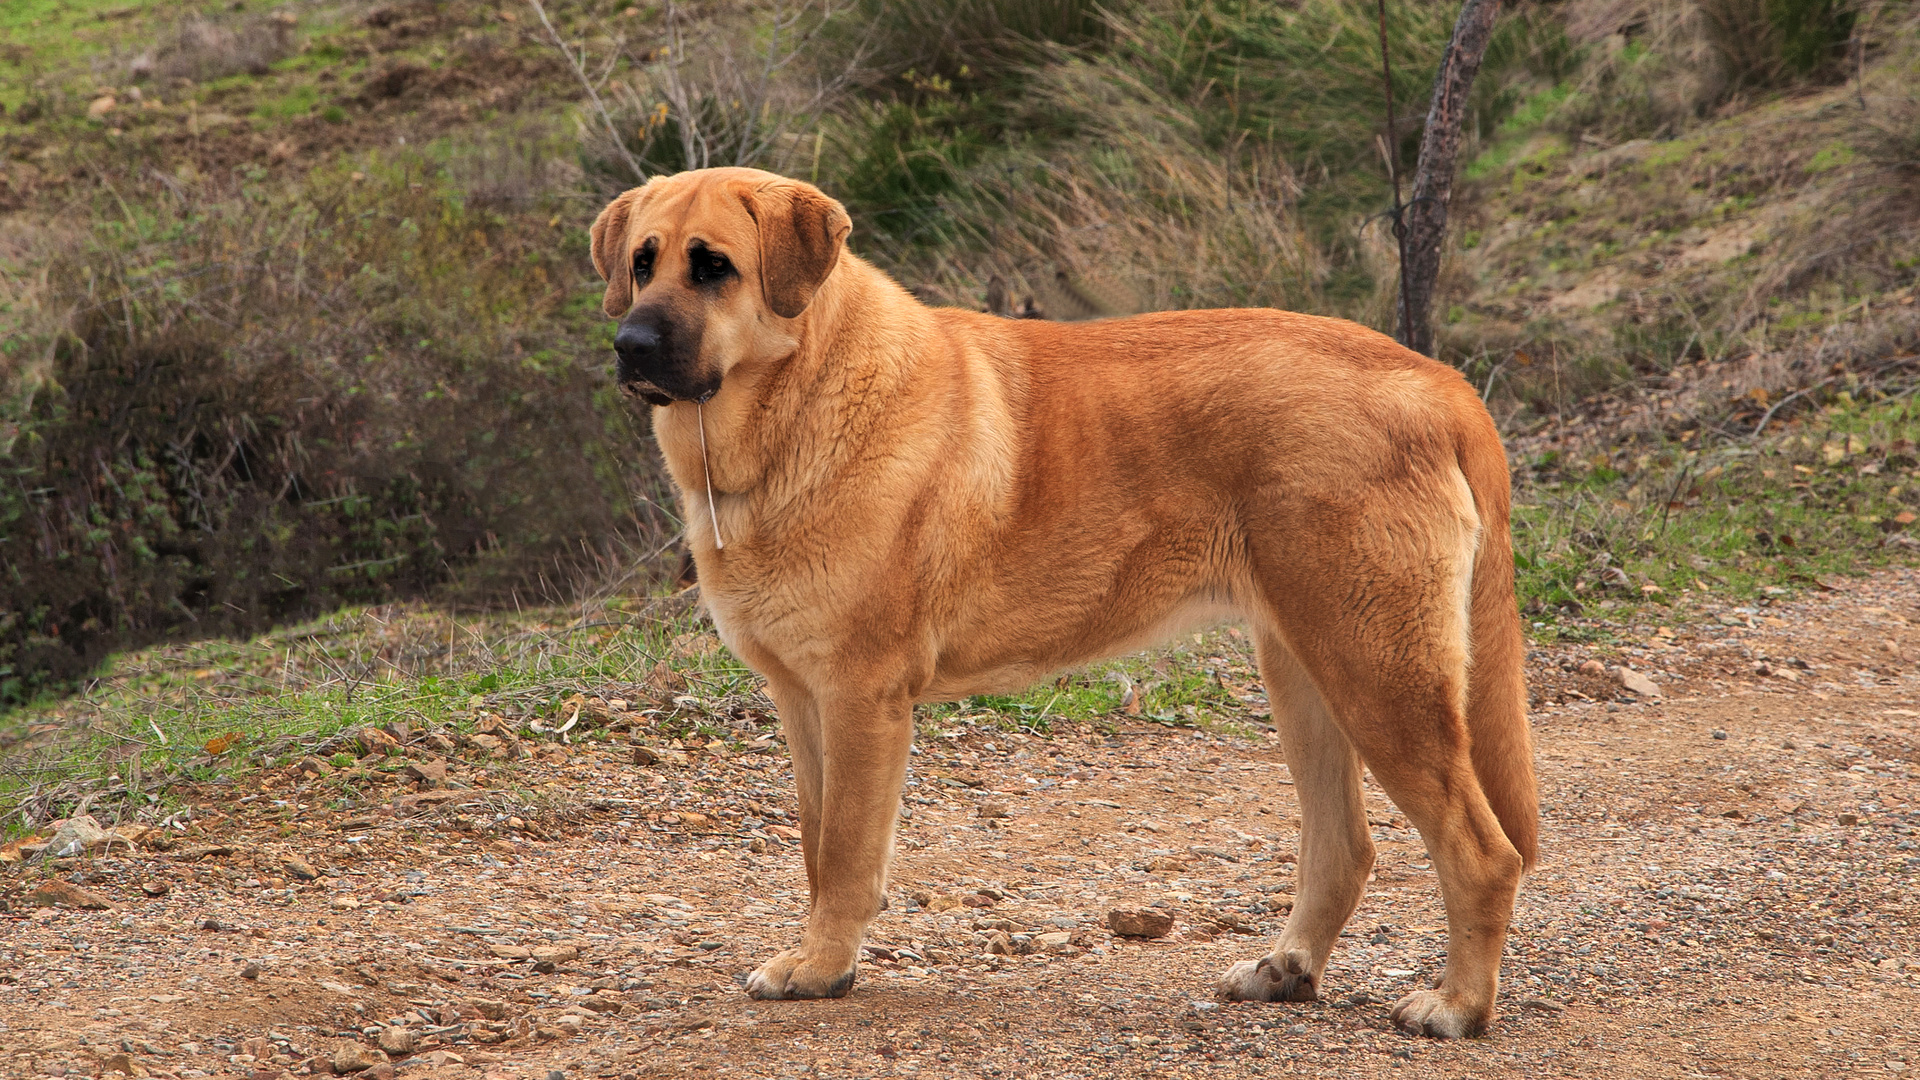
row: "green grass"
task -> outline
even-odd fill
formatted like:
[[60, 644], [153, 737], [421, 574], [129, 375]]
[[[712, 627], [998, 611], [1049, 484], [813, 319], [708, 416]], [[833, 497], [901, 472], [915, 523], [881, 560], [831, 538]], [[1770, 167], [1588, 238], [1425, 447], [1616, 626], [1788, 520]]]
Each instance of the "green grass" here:
[[1760, 595], [1789, 596], [1825, 575], [1861, 571], [1911, 556], [1908, 531], [1920, 500], [1915, 444], [1920, 438], [1920, 415], [1911, 396], [1872, 404], [1856, 403], [1843, 390], [1830, 405], [1761, 443], [1723, 442], [1700, 447], [1695, 439], [1668, 439], [1571, 461], [1544, 454], [1519, 469], [1514, 517], [1518, 588], [1537, 637], [1547, 640], [1592, 634], [1581, 615], [1621, 620], [1643, 605], [1678, 612], [1704, 601], [1738, 602]]
[[0, 4], [0, 100], [11, 112], [24, 101], [31, 81], [38, 73], [69, 68], [90, 56], [107, 50], [129, 37], [130, 28], [146, 29], [153, 24], [162, 5], [158, 0], [7, 0]]
[[[399, 722], [415, 729], [468, 730], [487, 713], [565, 723], [575, 694], [626, 694], [648, 712], [649, 737], [662, 740], [741, 741], [770, 722], [770, 707], [756, 692], [753, 676], [694, 618], [656, 615], [651, 604], [618, 602], [566, 616], [552, 611], [469, 620], [420, 607], [354, 608], [245, 641], [203, 641], [122, 654], [81, 693], [62, 699], [48, 698], [0, 716], [0, 806], [8, 810], [4, 828], [14, 831], [93, 790], [129, 810], [163, 803], [168, 788], [290, 763], [338, 732]], [[660, 700], [646, 699], [641, 688], [662, 662], [684, 681]], [[608, 730], [581, 723], [574, 738], [610, 739]], [[347, 762], [362, 770], [389, 767], [384, 761]]]

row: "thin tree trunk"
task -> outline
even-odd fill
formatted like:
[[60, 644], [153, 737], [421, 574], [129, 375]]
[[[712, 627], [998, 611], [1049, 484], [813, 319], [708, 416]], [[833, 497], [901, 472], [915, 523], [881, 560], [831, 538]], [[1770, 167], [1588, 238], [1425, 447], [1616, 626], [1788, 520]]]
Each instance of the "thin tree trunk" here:
[[1398, 338], [1405, 346], [1429, 356], [1433, 353], [1432, 307], [1461, 132], [1467, 112], [1470, 88], [1482, 61], [1499, 9], [1499, 0], [1465, 0], [1438, 73], [1423, 136], [1405, 220], [1408, 232], [1402, 249], [1406, 263], [1405, 286], [1398, 308]]

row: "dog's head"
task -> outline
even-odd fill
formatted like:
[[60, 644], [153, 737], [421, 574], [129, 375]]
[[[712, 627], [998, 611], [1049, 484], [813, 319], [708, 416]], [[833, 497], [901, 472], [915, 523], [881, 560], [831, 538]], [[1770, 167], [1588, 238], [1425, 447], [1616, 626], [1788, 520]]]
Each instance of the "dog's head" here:
[[591, 230], [592, 260], [607, 284], [602, 310], [621, 321], [615, 339], [617, 381], [622, 390], [660, 406], [679, 400], [705, 401], [718, 391], [728, 372], [743, 362], [775, 360], [791, 351], [796, 341], [794, 325], [837, 264], [852, 223], [842, 205], [810, 185], [751, 169], [717, 168], [659, 177], [618, 197], [601, 212]]

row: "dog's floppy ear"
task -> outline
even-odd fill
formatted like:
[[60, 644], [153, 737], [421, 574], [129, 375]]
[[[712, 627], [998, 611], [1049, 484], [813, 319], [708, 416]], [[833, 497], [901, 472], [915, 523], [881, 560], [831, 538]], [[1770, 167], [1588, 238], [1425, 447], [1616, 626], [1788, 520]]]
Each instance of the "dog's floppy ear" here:
[[756, 223], [763, 294], [769, 308], [782, 318], [795, 318], [803, 312], [837, 263], [843, 244], [851, 229], [851, 220], [841, 204], [812, 186], [785, 180], [759, 186], [741, 193], [747, 210]]
[[633, 304], [633, 284], [630, 243], [630, 223], [645, 186], [623, 192], [601, 211], [591, 229], [591, 257], [597, 272], [607, 283], [602, 310], [610, 317], [618, 318], [625, 315]]

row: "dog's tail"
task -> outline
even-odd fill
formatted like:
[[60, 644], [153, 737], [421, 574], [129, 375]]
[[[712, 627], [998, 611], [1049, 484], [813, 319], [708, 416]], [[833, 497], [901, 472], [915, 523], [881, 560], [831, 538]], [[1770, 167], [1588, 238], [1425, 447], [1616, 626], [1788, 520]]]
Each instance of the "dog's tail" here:
[[1467, 718], [1474, 771], [1501, 827], [1530, 870], [1538, 855], [1538, 799], [1531, 746], [1524, 675], [1525, 643], [1515, 597], [1515, 578], [1510, 525], [1510, 479], [1505, 455], [1490, 417], [1482, 411], [1474, 424], [1461, 433], [1459, 461], [1472, 493], [1481, 523], [1481, 537], [1472, 574], [1469, 612], [1472, 647], [1468, 684]]

